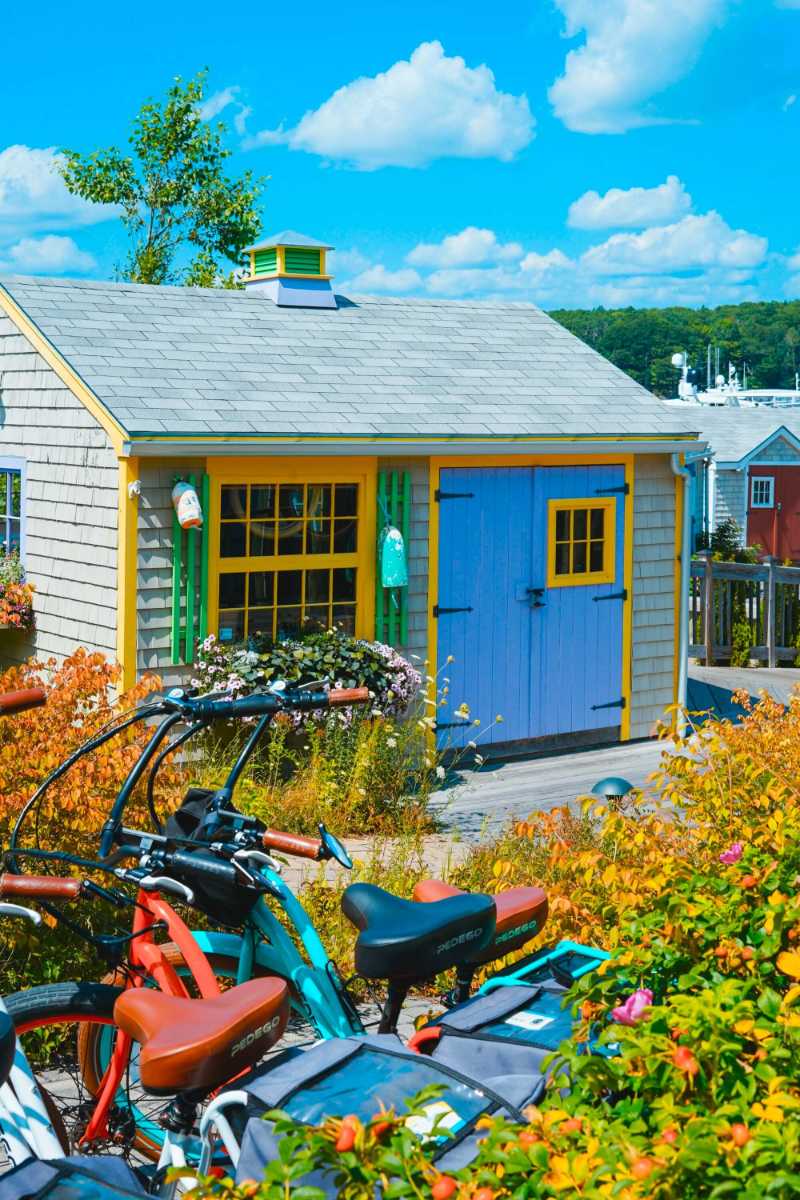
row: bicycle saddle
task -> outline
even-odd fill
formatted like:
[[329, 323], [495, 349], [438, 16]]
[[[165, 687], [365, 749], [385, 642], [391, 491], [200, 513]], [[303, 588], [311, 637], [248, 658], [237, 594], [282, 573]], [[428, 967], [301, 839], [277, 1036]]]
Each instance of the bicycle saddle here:
[[177, 997], [149, 988], [134, 988], [124, 991], [114, 1005], [114, 1018], [119, 1027], [141, 1046], [139, 1068], [141, 1083], [146, 1090], [155, 1094], [170, 1094], [183, 1091], [209, 1092], [253, 1065], [282, 1035], [289, 1016], [289, 997], [286, 983], [280, 979], [272, 977], [248, 981], [216, 997], [199, 999]]
[[[493, 895], [497, 913], [495, 936], [485, 948], [475, 953], [469, 952], [464, 961], [477, 964], [483, 964], [520, 948], [540, 932], [548, 916], [548, 899], [546, 893], [539, 887], [517, 887]], [[439, 902], [446, 898], [466, 894], [460, 889], [442, 881], [430, 879], [417, 882], [413, 892], [413, 899], [418, 902]]]
[[464, 893], [431, 905], [424, 905], [401, 899], [373, 884], [355, 883], [344, 891], [341, 903], [343, 912], [360, 931], [355, 948], [356, 971], [365, 978], [410, 982], [433, 977], [486, 947], [493, 937], [496, 917], [494, 900], [488, 895]]

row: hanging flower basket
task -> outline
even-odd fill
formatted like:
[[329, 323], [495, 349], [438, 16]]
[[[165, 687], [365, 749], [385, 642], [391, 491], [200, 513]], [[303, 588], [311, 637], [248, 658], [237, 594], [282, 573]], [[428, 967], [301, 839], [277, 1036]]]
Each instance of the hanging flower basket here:
[[0, 629], [27, 631], [34, 627], [34, 615], [33, 604], [34, 586], [24, 580], [24, 571], [17, 555], [6, 555], [0, 561]]

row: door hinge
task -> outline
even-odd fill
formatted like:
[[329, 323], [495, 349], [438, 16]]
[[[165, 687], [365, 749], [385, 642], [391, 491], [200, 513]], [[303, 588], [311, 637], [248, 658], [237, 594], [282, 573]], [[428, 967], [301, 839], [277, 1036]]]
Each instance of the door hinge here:
[[434, 619], [442, 615], [463, 612], [472, 612], [473, 610], [472, 606], [464, 607], [440, 607], [439, 605], [435, 605], [432, 610]]
[[597, 595], [593, 597], [594, 602], [618, 600], [626, 601], [628, 597], [627, 589], [624, 589], [618, 592], [602, 595]]
[[470, 727], [470, 721], [460, 721], [458, 722], [436, 722], [434, 728], [437, 733], [439, 730], [455, 728], [465, 729]]
[[469, 492], [458, 493], [454, 492], [447, 492], [437, 489], [434, 494], [434, 498], [436, 502], [458, 498], [474, 498], [475, 493]]
[[627, 706], [627, 701], [625, 697], [611, 702], [600, 704], [592, 705], [590, 710], [595, 711], [604, 709], [617, 708], [625, 709]]
[[630, 492], [630, 487], [628, 482], [626, 481], [623, 485], [611, 487], [595, 489], [594, 494], [598, 495], [611, 494], [621, 494], [627, 496]]

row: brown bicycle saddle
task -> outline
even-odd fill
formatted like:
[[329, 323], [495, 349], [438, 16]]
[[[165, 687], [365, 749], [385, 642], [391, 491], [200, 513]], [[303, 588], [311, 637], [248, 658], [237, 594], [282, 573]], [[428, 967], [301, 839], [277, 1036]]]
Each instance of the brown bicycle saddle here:
[[122, 993], [114, 1006], [114, 1018], [118, 1026], [140, 1045], [139, 1071], [142, 1087], [155, 1094], [170, 1094], [183, 1091], [209, 1092], [255, 1064], [282, 1035], [289, 1016], [289, 996], [286, 982], [270, 977], [248, 981], [216, 997], [201, 999], [175, 997], [151, 988], [131, 988]]

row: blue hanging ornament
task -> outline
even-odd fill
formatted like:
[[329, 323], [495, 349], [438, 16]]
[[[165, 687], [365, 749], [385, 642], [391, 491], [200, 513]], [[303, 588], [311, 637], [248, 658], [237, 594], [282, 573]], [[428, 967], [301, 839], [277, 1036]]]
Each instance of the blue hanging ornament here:
[[381, 578], [382, 586], [386, 588], [406, 587], [408, 583], [408, 571], [404, 539], [400, 530], [393, 526], [387, 524], [382, 532], [380, 548]]

